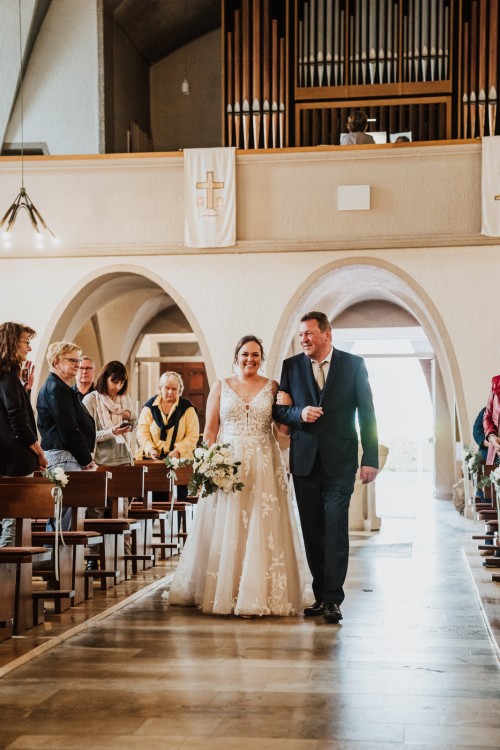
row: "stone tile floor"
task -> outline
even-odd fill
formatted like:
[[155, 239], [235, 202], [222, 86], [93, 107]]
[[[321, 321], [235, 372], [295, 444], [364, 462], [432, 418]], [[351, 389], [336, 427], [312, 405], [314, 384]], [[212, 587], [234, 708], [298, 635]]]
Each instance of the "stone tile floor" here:
[[[458, 515], [451, 503], [435, 500], [421, 486], [419, 504], [408, 505], [408, 489], [398, 496], [391, 485], [388, 501], [378, 503], [383, 522], [380, 533], [354, 533], [343, 622], [337, 626], [300, 617], [253, 620], [204, 616], [194, 609], [171, 608], [161, 594], [169, 578], [150, 581], [148, 593], [132, 592], [135, 600], [40, 656], [6, 674], [0, 681], [0, 747], [11, 750], [136, 749], [162, 748], [186, 750], [282, 750], [444, 750], [500, 749], [500, 667], [483, 615], [490, 606], [490, 633], [498, 636], [499, 584], [492, 584], [470, 537], [477, 530], [471, 520]], [[479, 596], [473, 583], [479, 577]]]

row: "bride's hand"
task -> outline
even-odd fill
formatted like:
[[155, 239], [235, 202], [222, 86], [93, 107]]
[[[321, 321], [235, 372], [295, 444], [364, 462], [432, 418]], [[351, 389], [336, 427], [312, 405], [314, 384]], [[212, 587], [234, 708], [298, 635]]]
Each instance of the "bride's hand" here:
[[276, 402], [278, 405], [289, 406], [293, 406], [293, 401], [291, 398], [290, 394], [284, 391], [278, 391], [276, 398]]

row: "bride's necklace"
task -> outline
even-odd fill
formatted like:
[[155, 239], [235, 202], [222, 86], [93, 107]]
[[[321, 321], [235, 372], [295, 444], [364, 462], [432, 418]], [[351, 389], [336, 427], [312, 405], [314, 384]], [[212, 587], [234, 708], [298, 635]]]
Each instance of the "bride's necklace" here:
[[254, 395], [248, 390], [248, 386], [243, 382], [239, 379], [237, 377], [237, 382], [239, 394], [243, 399], [247, 401], [252, 399]]

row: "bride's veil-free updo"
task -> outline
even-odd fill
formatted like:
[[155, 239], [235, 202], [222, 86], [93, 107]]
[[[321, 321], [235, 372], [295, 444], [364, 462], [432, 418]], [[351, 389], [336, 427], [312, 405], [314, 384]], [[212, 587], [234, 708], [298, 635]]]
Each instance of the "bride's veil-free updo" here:
[[239, 352], [244, 345], [249, 342], [254, 341], [259, 345], [261, 356], [262, 363], [265, 359], [265, 355], [262, 342], [257, 336], [251, 335], [244, 335], [238, 342], [235, 348], [234, 355], [233, 366], [237, 365], [238, 357]]

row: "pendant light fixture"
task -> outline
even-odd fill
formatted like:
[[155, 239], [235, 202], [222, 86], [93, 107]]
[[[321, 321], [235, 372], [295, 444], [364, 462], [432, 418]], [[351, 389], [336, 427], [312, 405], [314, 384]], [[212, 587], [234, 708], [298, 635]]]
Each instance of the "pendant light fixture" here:
[[[190, 84], [188, 79], [187, 70], [188, 66], [187, 55], [187, 43], [185, 43], [184, 48], [184, 70], [185, 76], [183, 81], [181, 85], [181, 90], [182, 94], [186, 95], [190, 95]], [[187, 0], [184, 0], [184, 24], [185, 30], [187, 27]]]
[[3, 228], [2, 238], [3, 246], [8, 249], [11, 245], [11, 239], [17, 216], [21, 208], [27, 211], [34, 233], [34, 237], [37, 247], [43, 247], [45, 237], [49, 236], [53, 244], [58, 244], [58, 239], [50, 229], [40, 213], [28, 195], [24, 183], [24, 127], [22, 53], [22, 23], [21, 0], [18, 0], [19, 34], [19, 43], [20, 65], [18, 87], [20, 99], [21, 143], [21, 187], [19, 193], [4, 215], [0, 222], [0, 232]]

